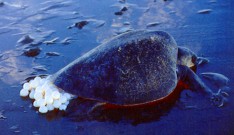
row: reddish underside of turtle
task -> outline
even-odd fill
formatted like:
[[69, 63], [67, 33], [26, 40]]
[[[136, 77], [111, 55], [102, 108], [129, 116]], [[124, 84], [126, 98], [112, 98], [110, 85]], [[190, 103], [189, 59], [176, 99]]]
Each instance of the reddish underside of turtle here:
[[[129, 110], [133, 111], [137, 109], [142, 109], [151, 108], [157, 106], [159, 106], [163, 104], [171, 104], [175, 103], [175, 101], [179, 98], [181, 91], [186, 90], [190, 88], [188, 84], [187, 84], [183, 81], [179, 80], [176, 87], [171, 93], [166, 96], [159, 99], [153, 100], [148, 102], [137, 104], [124, 105], [120, 105], [108, 103], [106, 101], [106, 103], [99, 101], [95, 99], [88, 98], [82, 97], [78, 97], [79, 100], [88, 101], [95, 101], [101, 105], [98, 107], [102, 107], [102, 109], [107, 110], [122, 110], [129, 111]], [[189, 68], [196, 73], [198, 67], [194, 66]]]
[[[179, 97], [182, 90], [189, 89], [189, 87], [186, 83], [182, 81], [178, 81], [176, 88], [169, 94], [166, 96], [159, 99], [153, 100], [148, 102], [136, 104], [124, 105], [120, 105], [108, 103], [102, 102], [95, 99], [80, 97], [78, 97], [79, 100], [88, 101], [96, 101], [100, 106], [99, 106], [96, 108], [93, 109], [99, 109], [101, 107], [100, 109], [108, 110], [118, 110], [133, 111], [137, 109], [143, 109], [155, 107], [163, 104], [167, 104], [169, 105], [175, 103], [175, 102]], [[192, 69], [195, 70], [194, 66]]]

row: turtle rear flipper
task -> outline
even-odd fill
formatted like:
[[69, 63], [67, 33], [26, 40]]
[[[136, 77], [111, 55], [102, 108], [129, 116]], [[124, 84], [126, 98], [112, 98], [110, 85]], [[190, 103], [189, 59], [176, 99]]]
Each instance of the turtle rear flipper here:
[[88, 113], [90, 115], [94, 116], [95, 114], [95, 116], [99, 114], [102, 114], [105, 109], [105, 105], [108, 103], [96, 103], [90, 110]]
[[118, 105], [105, 102], [98, 102], [90, 109], [89, 114], [100, 113], [101, 113], [106, 110], [116, 110], [125, 109], [129, 108], [129, 106], [133, 108], [136, 106], [138, 106], [137, 104], [132, 106], [131, 105], [127, 106], [129, 105]]
[[88, 117], [91, 119], [94, 119], [100, 121], [104, 121], [108, 120], [108, 121], [110, 120], [116, 122], [120, 120], [125, 114], [126, 110], [125, 111], [126, 107], [119, 105], [112, 104], [104, 102], [99, 102], [97, 103], [92, 107], [88, 113]]

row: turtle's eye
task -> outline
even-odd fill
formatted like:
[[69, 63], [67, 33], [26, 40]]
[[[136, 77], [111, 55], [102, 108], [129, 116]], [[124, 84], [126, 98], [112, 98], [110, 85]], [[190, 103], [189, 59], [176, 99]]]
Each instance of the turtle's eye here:
[[194, 54], [191, 59], [192, 63], [196, 63], [197, 59], [197, 58]]

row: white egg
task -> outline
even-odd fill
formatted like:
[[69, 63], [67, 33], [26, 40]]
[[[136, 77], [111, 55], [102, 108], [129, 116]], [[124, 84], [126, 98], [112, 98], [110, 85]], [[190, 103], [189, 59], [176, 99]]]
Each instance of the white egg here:
[[27, 89], [22, 89], [20, 92], [20, 96], [24, 97], [28, 96], [29, 92]]
[[40, 82], [41, 81], [41, 77], [38, 76], [34, 78], [34, 80]]
[[47, 86], [50, 87], [48, 89], [52, 92], [57, 91], [59, 90], [52, 85]]
[[37, 102], [39, 106], [45, 106], [46, 104], [46, 103], [45, 99], [39, 99]]
[[59, 108], [59, 110], [63, 111], [61, 110], [66, 110], [67, 106], [63, 104], [63, 106], [62, 104]]
[[38, 102], [35, 100], [33, 103], [34, 108], [35, 107], [39, 107]]
[[37, 92], [42, 93], [43, 89], [42, 91], [42, 87], [38, 86], [35, 90], [35, 92]]
[[66, 110], [67, 106], [69, 103], [69, 101], [72, 97], [72, 95], [68, 93], [60, 93], [59, 89], [52, 83], [49, 81], [48, 80], [49, 77], [45, 78], [35, 77], [33, 81], [32, 79], [29, 83], [25, 83], [23, 86], [23, 88], [20, 92], [20, 96], [28, 96], [29, 94], [29, 98], [34, 99], [36, 100], [33, 102], [33, 106], [35, 107], [39, 107], [39, 112], [42, 113], [46, 113], [55, 109], [56, 108], [60, 110]]
[[51, 104], [47, 104], [47, 109], [50, 111], [54, 110], [54, 106]]
[[47, 90], [50, 89], [50, 86], [48, 82], [46, 82], [43, 86], [43, 88]]
[[24, 83], [23, 88], [24, 89], [28, 90], [31, 89], [30, 84], [28, 83]]
[[49, 97], [54, 98], [52, 96], [52, 92], [48, 91], [45, 91], [45, 97]]
[[58, 91], [54, 91], [53, 93], [52, 91], [52, 97], [55, 99], [59, 99], [60, 97], [60, 93]]
[[38, 82], [34, 80], [30, 81], [29, 83], [32, 88], [36, 88], [38, 86]]
[[40, 84], [40, 80], [34, 80], [35, 86], [36, 87], [38, 87]]
[[35, 92], [34, 97], [34, 99], [38, 100], [43, 98], [43, 97], [42, 93], [38, 92]]
[[69, 101], [67, 101], [63, 104], [67, 106], [69, 103]]
[[71, 95], [67, 93], [64, 93], [64, 95], [69, 101], [71, 99]]
[[52, 94], [53, 90], [51, 88], [47, 87], [46, 89], [46, 93], [47, 92]]
[[29, 98], [32, 99], [34, 99], [35, 90], [31, 90], [30, 95], [29, 93]]
[[47, 113], [48, 111], [47, 107], [45, 106], [40, 106], [39, 111], [41, 113]]
[[43, 85], [46, 81], [46, 79], [44, 78], [40, 80], [39, 85]]
[[63, 103], [67, 102], [67, 100], [66, 96], [62, 95], [61, 95], [60, 99], [59, 99], [61, 103]]
[[48, 96], [46, 97], [45, 98], [46, 104], [52, 104], [53, 102], [53, 98], [49, 96]]
[[53, 104], [54, 108], [59, 108], [61, 104], [62, 103], [58, 100], [54, 100]]

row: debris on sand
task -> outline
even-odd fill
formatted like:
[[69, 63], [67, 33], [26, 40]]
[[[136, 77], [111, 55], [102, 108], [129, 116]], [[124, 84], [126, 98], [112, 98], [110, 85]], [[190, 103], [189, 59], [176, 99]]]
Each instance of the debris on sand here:
[[148, 28], [149, 27], [154, 27], [160, 24], [160, 22], [151, 22], [153, 23], [148, 23], [146, 27]]
[[115, 32], [117, 35], [120, 34], [128, 32], [134, 30], [130, 27], [124, 27]]
[[63, 39], [60, 43], [66, 45], [70, 44], [72, 39], [71, 37], [67, 37]]
[[41, 50], [39, 47], [34, 47], [36, 48], [32, 48], [25, 50], [23, 54], [26, 56], [30, 57], [34, 57], [40, 54]]
[[128, 22], [124, 22], [123, 25], [130, 25], [132, 23]]
[[8, 118], [3, 115], [3, 111], [0, 111], [0, 120], [4, 119]]
[[0, 1], [0, 7], [4, 6], [6, 4], [4, 2]]
[[33, 131], [32, 134], [35, 135], [40, 135], [38, 131]]
[[81, 21], [76, 23], [72, 26], [71, 26], [67, 28], [78, 27], [76, 28], [81, 29], [90, 22], [86, 21]]
[[201, 10], [200, 10], [196, 13], [201, 14], [208, 14], [213, 10], [211, 9], [203, 9]]
[[22, 131], [19, 130], [19, 126], [17, 125], [15, 125], [13, 126], [8, 129], [13, 130], [15, 130], [12, 132], [16, 133], [20, 133]]
[[120, 11], [113, 13], [116, 15], [122, 15], [124, 13]]
[[14, 130], [18, 129], [18, 125], [13, 125], [15, 126], [12, 126], [8, 129]]
[[210, 0], [209, 3], [217, 3], [217, 1], [215, 0]]
[[94, 24], [96, 28], [98, 28], [104, 26], [106, 22], [102, 20], [94, 20]]
[[37, 71], [47, 71], [47, 69], [43, 66], [34, 66], [33, 69]]
[[123, 0], [119, 0], [120, 3], [125, 3], [127, 1]]
[[32, 43], [34, 40], [34, 38], [30, 37], [32, 36], [26, 35], [22, 37], [16, 42], [22, 44], [24, 44], [22, 45]]
[[49, 56], [60, 56], [60, 54], [56, 52], [46, 52], [46, 55]]
[[98, 28], [104, 26], [106, 22], [103, 20], [90, 19], [86, 19], [88, 20], [80, 21], [68, 27], [68, 29], [70, 29], [74, 27], [75, 27], [81, 30], [82, 28], [83, 30], [83, 27], [89, 24], [89, 28]]
[[121, 10], [114, 13], [116, 15], [123, 15], [124, 12], [128, 10], [128, 8], [126, 7], [121, 8], [123, 9], [119, 9]]
[[127, 7], [123, 7], [121, 10], [122, 12], [123, 10], [123, 12], [128, 10], [128, 8]]
[[44, 41], [43, 43], [47, 45], [55, 44], [56, 42], [59, 38], [60, 37], [57, 37], [53, 39], [48, 41]]

